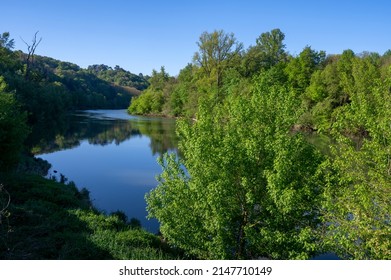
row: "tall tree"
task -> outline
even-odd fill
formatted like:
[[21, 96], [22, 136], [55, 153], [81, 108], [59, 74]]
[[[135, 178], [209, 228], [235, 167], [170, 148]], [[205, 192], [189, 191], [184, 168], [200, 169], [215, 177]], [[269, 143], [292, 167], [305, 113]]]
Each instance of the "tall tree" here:
[[221, 30], [210, 33], [206, 32], [202, 33], [197, 44], [200, 50], [194, 54], [193, 61], [199, 66], [206, 75], [208, 77], [215, 81], [218, 93], [222, 86], [224, 72], [228, 68], [233, 66], [232, 62], [241, 52], [244, 46], [236, 40], [233, 33], [228, 34]]
[[306, 88], [309, 86], [312, 74], [317, 70], [322, 68], [324, 63], [326, 54], [322, 51], [317, 52], [307, 45], [303, 50], [298, 57], [293, 58], [288, 64], [286, 68], [287, 73], [290, 81], [292, 85], [298, 92], [300, 94], [304, 93]]
[[283, 42], [285, 38], [285, 34], [279, 29], [274, 29], [269, 32], [263, 33], [256, 39], [256, 45], [250, 47], [247, 51], [244, 56], [243, 63], [244, 76], [252, 76], [258, 73], [262, 69], [268, 69], [277, 64], [281, 62], [286, 62], [288, 56], [285, 50], [285, 45]]
[[265, 54], [267, 61], [270, 66], [276, 65], [277, 63], [286, 60], [285, 45], [283, 42], [285, 38], [285, 34], [279, 29], [274, 29], [269, 32], [262, 33], [256, 41], [258, 47], [260, 48], [261, 52]]

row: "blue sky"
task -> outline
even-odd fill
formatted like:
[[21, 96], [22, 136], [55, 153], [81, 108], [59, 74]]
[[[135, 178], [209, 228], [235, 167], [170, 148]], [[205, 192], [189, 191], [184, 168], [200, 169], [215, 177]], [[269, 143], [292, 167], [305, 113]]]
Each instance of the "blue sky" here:
[[37, 54], [75, 63], [83, 67], [94, 64], [118, 65], [134, 73], [150, 74], [153, 69], [159, 69], [162, 64], [171, 75], [175, 75], [192, 60], [192, 56], [197, 49], [196, 43], [201, 33], [222, 29], [226, 32], [233, 32], [238, 41], [242, 42], [246, 48], [254, 44], [257, 37], [262, 33], [279, 27], [285, 34], [286, 50], [296, 56], [307, 44], [316, 50], [325, 50], [327, 54], [339, 53], [348, 48], [357, 53], [364, 51], [373, 51], [382, 54], [391, 47], [391, 1], [334, 0], [330, 1], [282, 1], [242, 0], [238, 1], [222, 0], [177, 1], [115, 0], [67, 0], [61, 1], [51, 0], [18, 0], [6, 1], [0, 0], [1, 13], [0, 18], [0, 32], [9, 31], [15, 40], [16, 49], [27, 50], [21, 38], [30, 43], [35, 32], [39, 31], [38, 35], [43, 40], [36, 50]]

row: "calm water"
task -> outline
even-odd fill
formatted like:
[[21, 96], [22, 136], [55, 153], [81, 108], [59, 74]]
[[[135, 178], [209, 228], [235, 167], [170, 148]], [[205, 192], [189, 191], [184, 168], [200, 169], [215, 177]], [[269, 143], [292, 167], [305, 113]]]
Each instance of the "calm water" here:
[[125, 110], [90, 110], [75, 113], [63, 124], [60, 132], [53, 133], [48, 139], [42, 140], [33, 149], [39, 157], [46, 160], [52, 164], [51, 175], [62, 174], [71, 181], [75, 182], [79, 188], [85, 187], [89, 190], [94, 206], [107, 213], [119, 210], [123, 211], [130, 218], [134, 217], [140, 220], [144, 228], [154, 233], [158, 231], [158, 222], [154, 220], [148, 220], [144, 195], [157, 185], [155, 177], [161, 172], [161, 168], [156, 161], [157, 157], [166, 152], [176, 152], [177, 142], [175, 134], [175, 119], [152, 118], [129, 116]]

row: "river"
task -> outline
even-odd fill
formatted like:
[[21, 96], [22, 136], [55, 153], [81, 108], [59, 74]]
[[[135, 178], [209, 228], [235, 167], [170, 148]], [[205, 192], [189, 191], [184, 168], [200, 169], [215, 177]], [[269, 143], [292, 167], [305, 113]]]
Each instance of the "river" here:
[[175, 133], [175, 120], [171, 119], [131, 116], [127, 114], [126, 110], [89, 110], [87, 111], [79, 111], [71, 115], [66, 122], [62, 124], [60, 129], [40, 141], [33, 149], [36, 156], [48, 161], [52, 166], [48, 176], [54, 176], [58, 178], [62, 175], [77, 185], [79, 189], [84, 188], [90, 190], [90, 197], [95, 207], [104, 212], [109, 213], [119, 210], [123, 211], [129, 218], [137, 218], [145, 229], [156, 234], [160, 228], [158, 222], [153, 219], [147, 219], [146, 203], [144, 198], [145, 194], [158, 185], [155, 176], [161, 172], [161, 168], [157, 162], [157, 157], [166, 152], [177, 152], [177, 139]]

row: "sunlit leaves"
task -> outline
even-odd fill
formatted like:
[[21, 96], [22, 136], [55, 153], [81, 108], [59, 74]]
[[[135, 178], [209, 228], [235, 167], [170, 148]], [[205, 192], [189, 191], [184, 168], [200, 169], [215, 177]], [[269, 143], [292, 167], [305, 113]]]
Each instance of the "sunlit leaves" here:
[[[333, 156], [331, 160], [333, 168], [338, 175], [328, 186], [328, 190], [325, 218], [330, 224], [328, 240], [343, 257], [359, 259], [387, 259], [391, 257], [391, 228], [390, 224], [391, 202], [391, 176], [390, 172], [391, 142], [391, 108], [390, 80], [379, 80], [365, 83], [352, 93], [350, 106], [345, 107], [343, 113], [339, 114], [331, 133], [337, 141], [337, 145], [333, 150]], [[371, 74], [366, 70], [362, 75]], [[357, 62], [364, 66], [365, 61]]]
[[[195, 122], [179, 121], [178, 132], [181, 138], [180, 149], [183, 155], [182, 161], [174, 160], [173, 156], [165, 156], [163, 163], [163, 172], [159, 179], [160, 183], [156, 190], [152, 191], [147, 200], [151, 216], [158, 218], [162, 225], [162, 232], [169, 242], [203, 258], [241, 258], [258, 257], [281, 258], [307, 258], [317, 250], [314, 231], [318, 222], [316, 200], [321, 188], [317, 168], [322, 158], [300, 135], [293, 135], [288, 132], [300, 112], [296, 110], [299, 100], [283, 85], [284, 75], [282, 69], [276, 68], [258, 77], [250, 99], [230, 93], [222, 104], [215, 105], [212, 100], [202, 100]], [[186, 172], [181, 171], [181, 163], [185, 166]]]

